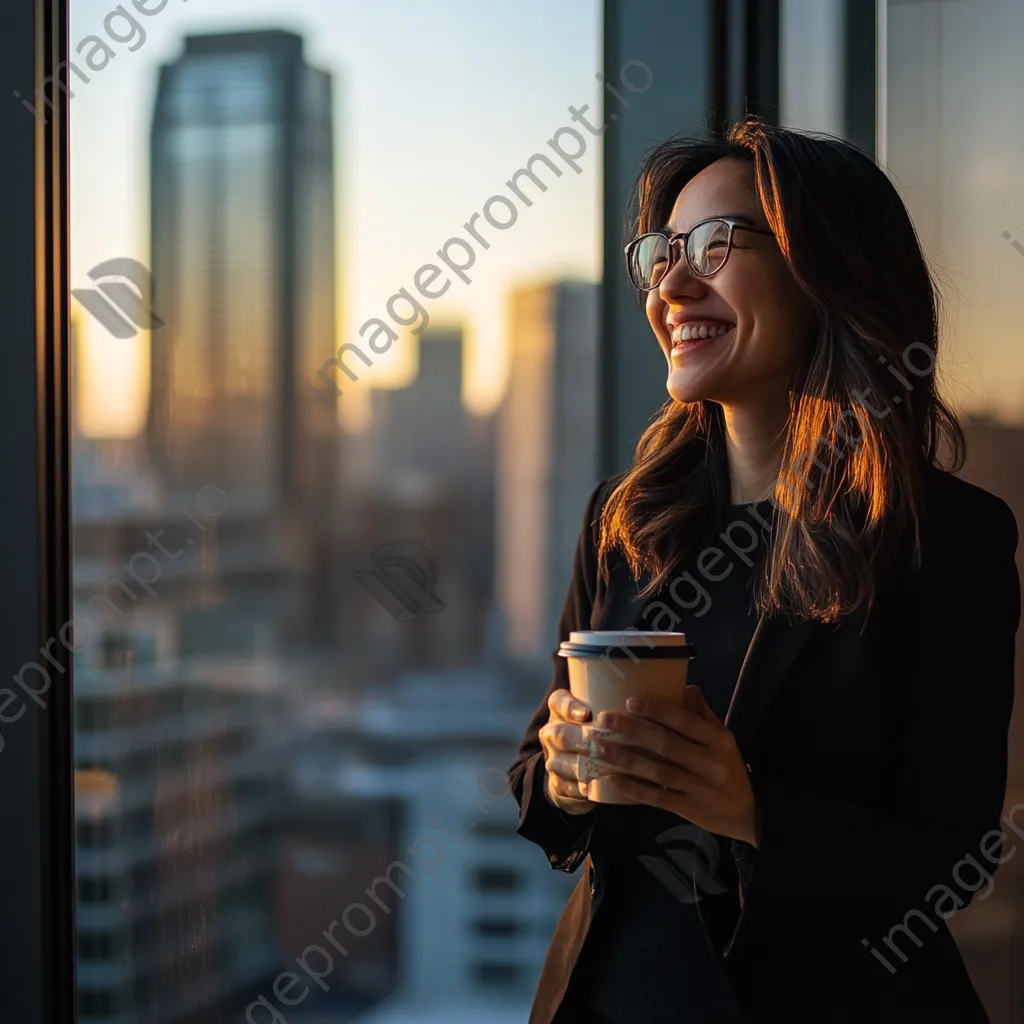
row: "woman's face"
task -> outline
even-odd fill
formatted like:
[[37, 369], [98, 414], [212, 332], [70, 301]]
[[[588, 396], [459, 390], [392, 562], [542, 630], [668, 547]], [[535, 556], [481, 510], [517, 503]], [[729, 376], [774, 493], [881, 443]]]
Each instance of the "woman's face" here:
[[[732, 249], [725, 264], [709, 278], [692, 276], [683, 254], [647, 297], [646, 313], [669, 365], [667, 389], [676, 401], [712, 400], [726, 405], [771, 403], [787, 393], [792, 373], [799, 364], [809, 337], [812, 315], [811, 306], [796, 284], [774, 238], [739, 228], [734, 231]], [[721, 159], [697, 174], [679, 193], [664, 230], [682, 233], [705, 219], [718, 216], [743, 218], [755, 227], [767, 229], [767, 223], [755, 192], [752, 166], [738, 159]]]

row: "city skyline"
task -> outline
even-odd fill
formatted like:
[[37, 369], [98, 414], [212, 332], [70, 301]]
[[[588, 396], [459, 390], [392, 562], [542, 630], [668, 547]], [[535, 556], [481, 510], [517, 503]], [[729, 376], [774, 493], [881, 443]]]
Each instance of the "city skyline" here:
[[[135, 53], [124, 50], [70, 100], [76, 171], [71, 183], [76, 212], [71, 255], [71, 281], [84, 285], [89, 268], [113, 255], [133, 257], [148, 265], [148, 140], [159, 66], [179, 58], [187, 34], [279, 28], [302, 34], [306, 61], [331, 73], [336, 120], [334, 154], [337, 201], [337, 343], [359, 340], [358, 326], [384, 309], [391, 294], [411, 282], [414, 272], [493, 194], [507, 191], [506, 182], [570, 117], [566, 107], [588, 105], [594, 121], [601, 102], [599, 5], [588, 0], [553, 9], [534, 0], [518, 9], [516, 23], [461, 0], [433, 19], [410, 1], [386, 12], [300, 0], [284, 10], [273, 0], [250, 3], [242, 19], [227, 3], [208, 0], [202, 5], [169, 5], [147, 25], [147, 43]], [[600, 276], [600, 139], [592, 139], [578, 174], [564, 172], [477, 261], [470, 286], [456, 280], [448, 294], [430, 303], [431, 323], [460, 324], [468, 341], [464, 399], [472, 412], [493, 412], [501, 398], [509, 365], [505, 304], [511, 289], [531, 280], [571, 277], [595, 280]], [[97, 323], [81, 318], [84, 362], [102, 365], [112, 384], [92, 377], [94, 391], [82, 397], [82, 429], [90, 436], [126, 435], [138, 430], [146, 414], [150, 354], [148, 334], [124, 341], [111, 338]], [[416, 368], [408, 329], [339, 405], [345, 427], [358, 430], [365, 423], [371, 387], [407, 384]], [[531, 52], [534, 72], [510, 88], [494, 60], [494, 40], [500, 33], [503, 50]], [[72, 41], [96, 31], [110, 7], [96, 0], [80, 0], [73, 9]], [[371, 55], [383, 47], [413, 73], [384, 72]], [[323, 360], [302, 368], [306, 378], [314, 378]], [[432, 86], [424, 94], [416, 90], [421, 76]], [[408, 153], [414, 154], [416, 173], [409, 173]], [[158, 307], [161, 282], [153, 283]], [[405, 24], [414, 38], [395, 30]]]

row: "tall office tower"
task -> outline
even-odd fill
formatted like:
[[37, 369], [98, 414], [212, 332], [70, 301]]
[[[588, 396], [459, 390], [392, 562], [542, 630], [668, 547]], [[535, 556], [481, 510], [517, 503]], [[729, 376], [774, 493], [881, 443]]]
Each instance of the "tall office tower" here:
[[[361, 457], [359, 494], [348, 501], [347, 550], [363, 584], [346, 572], [349, 584], [343, 618], [353, 651], [367, 650], [377, 668], [450, 667], [474, 662], [485, 643], [488, 609], [493, 599], [493, 582], [488, 566], [493, 562], [494, 416], [472, 416], [462, 402], [462, 334], [459, 328], [432, 328], [425, 332], [419, 344], [419, 370], [409, 387], [372, 392], [370, 428], [356, 439]], [[386, 595], [399, 587], [400, 572], [387, 561], [387, 545], [408, 541], [420, 546], [424, 573], [432, 562], [436, 569], [436, 592], [444, 611], [419, 613], [412, 580], [399, 600], [411, 605], [404, 613]], [[369, 578], [377, 599], [371, 599], [365, 585]]]
[[510, 300], [511, 361], [508, 387], [499, 416], [497, 502], [497, 590], [505, 616], [509, 654], [528, 659], [546, 659], [557, 644], [557, 625], [571, 573], [572, 559], [587, 497], [598, 479], [598, 285], [587, 282], [566, 280], [516, 289]]
[[347, 951], [322, 972], [339, 1001], [335, 1010], [308, 1007], [312, 1021], [348, 1020], [344, 998], [378, 999], [395, 990], [386, 1004], [352, 1018], [363, 1024], [409, 1024], [458, 1021], [491, 1024], [525, 1020], [544, 956], [560, 911], [576, 879], [538, 863], [537, 851], [516, 834], [518, 811], [504, 776], [510, 752], [521, 737], [525, 710], [515, 701], [512, 681], [504, 670], [471, 668], [463, 671], [415, 672], [368, 692], [362, 701], [339, 714], [310, 705], [309, 731], [295, 747], [289, 773], [289, 811], [276, 907], [284, 944], [298, 953], [335, 918], [334, 941]]
[[223, 488], [237, 505], [256, 511], [294, 509], [326, 515], [332, 491], [337, 429], [335, 410], [299, 391], [296, 376], [314, 373], [335, 351], [335, 277], [331, 75], [304, 63], [302, 38], [284, 30], [186, 36], [183, 55], [160, 69], [151, 141], [153, 311], [164, 323], [154, 331], [149, 442], [153, 462], [174, 492], [192, 493], [207, 482]]
[[287, 566], [270, 550], [253, 560], [251, 538], [260, 521], [240, 514], [230, 517], [214, 491], [201, 492], [175, 507], [154, 492], [126, 441], [74, 439], [74, 647], [79, 1021], [86, 1024], [195, 1024], [232, 1019], [228, 1012], [252, 986], [273, 975], [283, 955], [276, 945], [270, 909], [279, 809], [279, 742], [284, 696], [295, 689], [297, 669], [274, 654], [275, 609], [294, 585]]
[[468, 469], [466, 457], [470, 440], [468, 413], [462, 401], [463, 335], [459, 327], [427, 328], [418, 343], [419, 368], [416, 379], [406, 388], [373, 390], [371, 398], [371, 425], [369, 437], [374, 475], [380, 478], [413, 472], [430, 478], [435, 484], [452, 483], [463, 479]]

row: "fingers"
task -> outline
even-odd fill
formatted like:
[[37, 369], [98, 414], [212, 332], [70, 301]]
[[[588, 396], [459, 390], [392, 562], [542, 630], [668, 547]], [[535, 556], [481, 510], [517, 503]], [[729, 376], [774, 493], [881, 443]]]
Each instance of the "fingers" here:
[[704, 784], [714, 786], [723, 784], [726, 779], [726, 767], [703, 748], [675, 737], [675, 747], [666, 759], [656, 756], [651, 756], [650, 752], [609, 740], [598, 739], [596, 753], [599, 758], [616, 771], [624, 773], [652, 784], [681, 792], [690, 792], [697, 786]]
[[[657, 728], [667, 729], [699, 744], [720, 750], [732, 741], [732, 733], [716, 718], [709, 719], [696, 709], [697, 702], [690, 698], [690, 706], [649, 698], [644, 698], [639, 709], [634, 711], [603, 713], [604, 718], [609, 719], [606, 726], [616, 732], [632, 734], [642, 728], [641, 723], [651, 723]], [[596, 724], [604, 727], [606, 723], [603, 719]], [[646, 729], [645, 734], [650, 738], [652, 734]]]
[[[567, 754], [561, 750], [549, 757], [545, 765], [548, 770], [548, 774], [574, 785], [580, 782], [590, 781], [587, 766], [587, 759], [582, 757], [578, 754]], [[580, 796], [579, 792], [573, 791], [569, 796]]]
[[721, 721], [707, 702], [700, 688], [690, 684], [683, 690], [683, 702], [686, 707], [706, 720], [721, 724]]
[[584, 753], [589, 751], [589, 744], [583, 738], [581, 725], [557, 720], [551, 720], [539, 729], [538, 738], [545, 751], [566, 751], [574, 753]]
[[572, 696], [571, 692], [566, 689], [556, 689], [549, 695], [548, 706], [551, 716], [564, 721], [581, 723], [589, 721], [591, 717], [591, 709], [586, 703]]
[[592, 804], [589, 799], [587, 783], [587, 761], [579, 756], [557, 751], [546, 763], [547, 779], [547, 795], [550, 802], [564, 810], [575, 812], [589, 810]]
[[[611, 750], [621, 745], [697, 771], [721, 759], [721, 751], [717, 738], [714, 744], [699, 742], [660, 723], [626, 713], [616, 712], [602, 712], [596, 724], [599, 730], [607, 727], [608, 734], [592, 733], [594, 739], [607, 742]], [[595, 752], [594, 756], [604, 756]]]

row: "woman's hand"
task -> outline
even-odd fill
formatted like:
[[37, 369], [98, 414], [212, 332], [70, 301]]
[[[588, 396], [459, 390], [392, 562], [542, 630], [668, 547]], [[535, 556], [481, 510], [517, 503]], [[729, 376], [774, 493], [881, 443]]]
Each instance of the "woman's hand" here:
[[573, 697], [568, 689], [556, 689], [548, 697], [549, 721], [540, 728], [538, 736], [543, 748], [547, 773], [546, 797], [553, 805], [570, 814], [584, 814], [597, 806], [587, 798], [587, 776], [589, 744], [583, 740], [580, 723], [590, 721], [591, 709], [587, 704]]
[[596, 743], [595, 755], [616, 769], [614, 780], [615, 790], [633, 801], [672, 811], [709, 832], [745, 841], [756, 846], [753, 791], [745, 765], [733, 735], [709, 707], [698, 688], [686, 686], [682, 705], [644, 697], [635, 709], [627, 702], [628, 711], [600, 712], [595, 725], [616, 735], [612, 737], [591, 734]]

